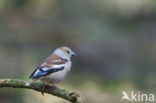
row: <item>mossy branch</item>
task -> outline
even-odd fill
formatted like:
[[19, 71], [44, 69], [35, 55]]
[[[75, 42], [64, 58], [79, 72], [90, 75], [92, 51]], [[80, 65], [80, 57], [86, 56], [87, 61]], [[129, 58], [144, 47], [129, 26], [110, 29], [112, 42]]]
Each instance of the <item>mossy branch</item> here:
[[[40, 91], [42, 91], [43, 83], [39, 82], [32, 82], [30, 86], [26, 86], [26, 81], [17, 79], [0, 79], [0, 87], [5, 87], [20, 88], [32, 89], [34, 90], [42, 92]], [[59, 97], [63, 98], [73, 103], [82, 103], [82, 101], [80, 99], [80, 95], [75, 92], [70, 92], [66, 90], [57, 88], [58, 89], [52, 90], [51, 88], [53, 87], [49, 86], [46, 86], [45, 91], [44, 89], [44, 93], [46, 93]]]

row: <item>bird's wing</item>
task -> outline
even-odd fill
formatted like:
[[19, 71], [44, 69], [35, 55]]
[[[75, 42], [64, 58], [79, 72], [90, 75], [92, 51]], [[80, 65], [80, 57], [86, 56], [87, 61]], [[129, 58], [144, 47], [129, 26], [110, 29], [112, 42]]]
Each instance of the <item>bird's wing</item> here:
[[49, 74], [54, 73], [60, 71], [64, 69], [65, 64], [67, 61], [60, 58], [52, 58], [50, 59], [46, 59], [44, 63], [42, 63], [39, 67], [38, 66], [32, 74], [31, 74], [29, 78], [36, 79], [40, 77], [45, 76]]
[[53, 65], [53, 68], [45, 67], [40, 67], [36, 68], [36, 70], [31, 74], [29, 78], [35, 78], [33, 79], [38, 78], [46, 75], [60, 71], [64, 69], [64, 65], [66, 64], [62, 64], [60, 65]]

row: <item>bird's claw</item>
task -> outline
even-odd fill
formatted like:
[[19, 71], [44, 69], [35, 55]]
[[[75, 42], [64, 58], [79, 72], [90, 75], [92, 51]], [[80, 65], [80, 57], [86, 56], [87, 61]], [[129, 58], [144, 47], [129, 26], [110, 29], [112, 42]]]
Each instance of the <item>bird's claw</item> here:
[[[44, 83], [42, 87], [41, 93], [44, 97], [44, 91], [47, 85], [47, 84]], [[58, 88], [56, 85], [51, 85], [53, 86], [50, 86], [52, 91]]]
[[58, 88], [56, 85], [53, 85], [51, 89], [54, 90]]

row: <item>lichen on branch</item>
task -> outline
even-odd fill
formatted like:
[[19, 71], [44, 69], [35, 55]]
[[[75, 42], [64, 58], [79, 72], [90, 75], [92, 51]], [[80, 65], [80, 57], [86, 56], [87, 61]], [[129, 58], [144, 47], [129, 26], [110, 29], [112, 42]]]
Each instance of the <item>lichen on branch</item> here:
[[[23, 80], [15, 79], [0, 79], [0, 88], [3, 87], [8, 87], [17, 88], [21, 88], [32, 89], [40, 92], [42, 91], [43, 83], [39, 82], [32, 82], [30, 86], [27, 86], [26, 84], [27, 82]], [[66, 90], [57, 88], [54, 90], [50, 89], [54, 87], [47, 85], [44, 91], [44, 93], [46, 93], [59, 97], [63, 98], [73, 103], [82, 103], [82, 101], [80, 99], [80, 95], [78, 93], [74, 92], [70, 92]]]

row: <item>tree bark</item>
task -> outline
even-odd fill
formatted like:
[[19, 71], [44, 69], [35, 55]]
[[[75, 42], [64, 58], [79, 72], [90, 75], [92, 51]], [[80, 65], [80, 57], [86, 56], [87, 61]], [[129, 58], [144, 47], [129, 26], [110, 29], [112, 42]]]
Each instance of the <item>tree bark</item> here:
[[[43, 83], [39, 82], [33, 82], [29, 85], [31, 86], [26, 86], [26, 81], [17, 79], [0, 79], [0, 87], [8, 87], [17, 88], [21, 88], [32, 89], [40, 92], [42, 91]], [[46, 93], [59, 97], [63, 98], [73, 103], [82, 103], [81, 98], [80, 100], [80, 95], [78, 93], [74, 92], [70, 92], [66, 90], [57, 88], [53, 90], [50, 88], [54, 88], [51, 86], [47, 85], [44, 91], [44, 93]]]

